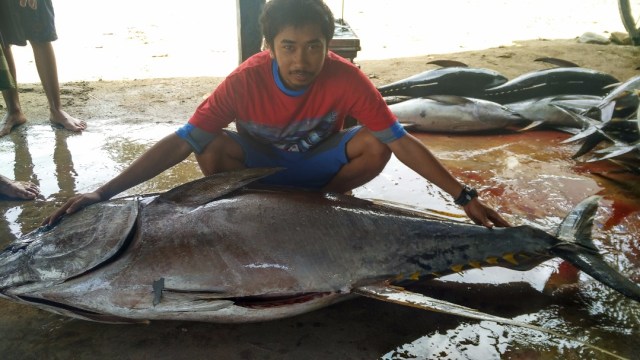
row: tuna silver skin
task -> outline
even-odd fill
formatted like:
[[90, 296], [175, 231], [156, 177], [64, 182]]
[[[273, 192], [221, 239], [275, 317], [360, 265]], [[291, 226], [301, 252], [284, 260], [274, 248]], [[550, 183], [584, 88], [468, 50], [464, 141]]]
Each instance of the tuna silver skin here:
[[260, 177], [273, 173], [274, 169], [251, 169], [211, 176], [183, 185], [163, 194], [118, 199], [93, 205], [65, 218], [51, 229], [42, 228], [26, 235], [0, 253], [0, 293], [8, 300], [31, 305], [60, 314], [93, 321], [118, 323], [157, 320], [186, 320], [233, 323], [269, 320], [305, 313], [381, 286], [387, 286], [403, 279], [446, 274], [477, 266], [501, 266], [519, 270], [529, 269], [550, 258], [559, 256], [572, 262], [592, 276], [635, 300], [640, 300], [640, 288], [606, 265], [591, 243], [590, 234], [593, 216], [597, 207], [597, 198], [587, 199], [568, 216], [555, 236], [529, 226], [490, 229], [480, 226], [432, 217], [343, 195], [269, 187], [246, 186]]
[[515, 112], [497, 103], [485, 100], [449, 95], [435, 95], [421, 98], [416, 98], [390, 105], [389, 108], [401, 124], [413, 131], [448, 133], [468, 133], [511, 130], [519, 128], [529, 123], [528, 121]]

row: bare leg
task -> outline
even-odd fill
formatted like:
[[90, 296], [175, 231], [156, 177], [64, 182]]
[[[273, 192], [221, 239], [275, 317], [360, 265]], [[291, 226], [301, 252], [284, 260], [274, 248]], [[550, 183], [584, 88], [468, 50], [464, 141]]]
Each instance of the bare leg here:
[[363, 128], [347, 143], [346, 150], [349, 161], [322, 190], [340, 193], [345, 193], [368, 182], [374, 178], [383, 170], [390, 158], [391, 152], [389, 148], [381, 142], [368, 130]]
[[0, 194], [11, 198], [27, 200], [35, 199], [39, 194], [39, 188], [35, 184], [28, 182], [24, 182], [14, 181], [0, 175]]
[[227, 135], [223, 133], [218, 136], [210, 143], [206, 147], [201, 154], [196, 154], [195, 156], [201, 169], [202, 173], [206, 176], [225, 171], [237, 170], [244, 169], [244, 154], [241, 146]]
[[[26, 123], [27, 120], [21, 109], [18, 92], [17, 88], [1, 91], [7, 107], [7, 112], [4, 116], [1, 124], [0, 125], [0, 137], [9, 134], [13, 128]], [[10, 46], [6, 46], [3, 50], [11, 74], [15, 81], [16, 78], [16, 69], [14, 60]]]
[[54, 51], [51, 42], [37, 43], [31, 43], [33, 51], [37, 69], [46, 95], [48, 100], [50, 111], [50, 121], [55, 124], [63, 127], [69, 130], [78, 132], [86, 129], [86, 122], [69, 116], [61, 107], [60, 94], [57, 70], [57, 65]]

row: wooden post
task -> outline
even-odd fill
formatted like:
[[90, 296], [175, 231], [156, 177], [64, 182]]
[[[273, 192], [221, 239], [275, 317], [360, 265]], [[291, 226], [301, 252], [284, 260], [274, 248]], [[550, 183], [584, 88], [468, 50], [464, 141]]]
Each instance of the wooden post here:
[[261, 51], [262, 43], [262, 36], [258, 20], [264, 6], [266, 0], [237, 0], [238, 35], [239, 41], [239, 62], [242, 62], [254, 54]]

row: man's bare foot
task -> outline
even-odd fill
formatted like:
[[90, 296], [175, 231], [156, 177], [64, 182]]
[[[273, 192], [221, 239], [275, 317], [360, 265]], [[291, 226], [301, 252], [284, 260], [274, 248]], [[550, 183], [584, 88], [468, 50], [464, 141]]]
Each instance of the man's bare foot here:
[[12, 131], [12, 129], [20, 125], [24, 124], [27, 120], [23, 113], [19, 112], [20, 113], [14, 113], [10, 114], [10, 113], [5, 114], [5, 115], [0, 126], [0, 137], [7, 135]]
[[31, 200], [36, 198], [40, 193], [39, 188], [34, 184], [30, 182], [14, 181], [0, 175], [0, 194], [10, 198], [26, 200]]
[[50, 121], [56, 126], [60, 126], [66, 129], [71, 131], [78, 132], [85, 130], [87, 126], [86, 121], [74, 118], [69, 115], [64, 111], [60, 110], [56, 111], [52, 110], [50, 113]]

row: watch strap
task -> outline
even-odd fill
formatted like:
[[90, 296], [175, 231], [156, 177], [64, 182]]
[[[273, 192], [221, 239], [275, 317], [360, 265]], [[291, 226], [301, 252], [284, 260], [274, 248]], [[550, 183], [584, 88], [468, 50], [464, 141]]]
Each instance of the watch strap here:
[[463, 206], [467, 205], [472, 199], [477, 197], [478, 195], [476, 189], [472, 188], [467, 185], [463, 185], [463, 188], [460, 194], [454, 201], [454, 203], [458, 205]]

